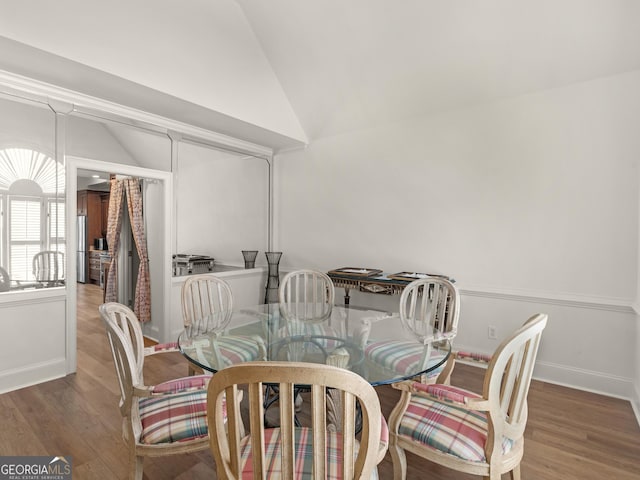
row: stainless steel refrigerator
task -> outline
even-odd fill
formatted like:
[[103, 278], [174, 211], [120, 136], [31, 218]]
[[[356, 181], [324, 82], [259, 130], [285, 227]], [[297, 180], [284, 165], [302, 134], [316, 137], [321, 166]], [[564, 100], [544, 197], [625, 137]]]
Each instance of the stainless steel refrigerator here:
[[77, 282], [82, 283], [86, 283], [87, 269], [87, 248], [88, 250], [87, 241], [87, 216], [81, 215], [77, 217]]

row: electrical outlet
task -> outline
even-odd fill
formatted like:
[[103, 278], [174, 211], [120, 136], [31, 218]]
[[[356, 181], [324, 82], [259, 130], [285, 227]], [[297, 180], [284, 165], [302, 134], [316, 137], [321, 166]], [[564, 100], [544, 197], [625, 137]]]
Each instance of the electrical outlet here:
[[498, 339], [497, 338], [496, 326], [488, 326], [488, 339], [494, 340]]

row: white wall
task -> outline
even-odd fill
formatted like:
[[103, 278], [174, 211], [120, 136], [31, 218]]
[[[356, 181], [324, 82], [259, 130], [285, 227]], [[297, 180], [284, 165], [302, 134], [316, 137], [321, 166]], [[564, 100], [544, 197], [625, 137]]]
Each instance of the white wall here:
[[[500, 336], [537, 310], [552, 313], [539, 359], [540, 373], [550, 380], [629, 397], [633, 386], [635, 354], [635, 316], [631, 308], [636, 295], [638, 236], [638, 173], [640, 106], [640, 71], [570, 86], [378, 128], [319, 139], [305, 149], [276, 156], [276, 245], [284, 252], [282, 266], [311, 267], [324, 270], [344, 266], [378, 267], [389, 273], [406, 270], [445, 273], [456, 278], [464, 296], [458, 344], [489, 351], [494, 347], [485, 341], [487, 325], [497, 325]], [[615, 339], [615, 355], [602, 355], [602, 338]]]
[[55, 288], [32, 292], [24, 292], [20, 295], [3, 294], [0, 300], [0, 327], [1, 335], [4, 340], [0, 355], [0, 393], [2, 393], [63, 376], [67, 373], [66, 352], [66, 334], [65, 311], [66, 304], [65, 289]]
[[14, 101], [4, 97], [0, 97], [0, 149], [16, 147], [36, 149], [55, 158], [54, 136], [55, 128], [55, 115], [47, 106], [32, 102], [22, 103]]
[[143, 332], [150, 337], [164, 341], [173, 341], [173, 337], [169, 338], [170, 327], [166, 326], [171, 320], [166, 318], [164, 309], [166, 304], [159, 300], [165, 296], [165, 276], [172, 273], [166, 269], [165, 249], [170, 250], [165, 244], [164, 234], [167, 222], [171, 222], [171, 211], [165, 211], [165, 197], [173, 194], [164, 182], [156, 181], [143, 181], [144, 193], [144, 215], [147, 238], [147, 246], [151, 284], [151, 321], [143, 325]]
[[104, 123], [97, 121], [90, 120], [72, 115], [67, 116], [66, 155], [82, 158], [96, 159], [102, 161], [130, 165], [137, 165], [138, 163], [123, 146], [119, 140], [113, 136], [111, 132]]
[[178, 149], [176, 176], [176, 217], [177, 253], [208, 255], [214, 257], [217, 263], [239, 266], [244, 266], [241, 250], [258, 250], [257, 266], [267, 264], [263, 252], [268, 248], [269, 164], [263, 159], [240, 155], [181, 142]]

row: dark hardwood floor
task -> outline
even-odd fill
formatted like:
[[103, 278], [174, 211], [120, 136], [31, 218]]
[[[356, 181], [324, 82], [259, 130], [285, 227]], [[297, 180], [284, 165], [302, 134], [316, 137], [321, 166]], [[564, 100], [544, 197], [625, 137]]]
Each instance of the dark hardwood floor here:
[[[121, 418], [118, 408], [119, 390], [105, 333], [96, 308], [102, 301], [102, 291], [94, 285], [80, 285], [78, 293], [78, 372], [64, 378], [0, 395], [0, 455], [72, 455], [74, 479], [114, 479], [127, 478], [127, 451], [121, 437]], [[628, 402], [545, 383], [534, 381], [529, 396], [529, 417], [522, 471], [523, 480], [592, 479], [640, 480], [640, 429]], [[215, 464], [209, 452], [205, 451], [197, 454], [145, 459], [145, 479], [215, 479]], [[187, 362], [178, 354], [166, 354], [149, 358], [145, 366], [145, 381], [150, 384], [187, 374]], [[452, 472], [408, 454], [408, 479], [464, 480], [478, 477]], [[458, 364], [451, 383], [477, 390], [481, 387], [483, 370]], [[378, 389], [385, 416], [389, 413], [398, 397], [396, 391], [387, 386]], [[392, 479], [392, 463], [388, 454], [379, 468], [380, 479]]]

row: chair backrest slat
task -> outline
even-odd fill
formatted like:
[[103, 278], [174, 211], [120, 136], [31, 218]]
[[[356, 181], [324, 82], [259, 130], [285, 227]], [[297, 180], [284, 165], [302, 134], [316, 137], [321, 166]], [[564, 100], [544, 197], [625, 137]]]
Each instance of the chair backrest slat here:
[[327, 447], [326, 442], [326, 436], [323, 428], [326, 424], [326, 396], [324, 388], [319, 385], [312, 385], [312, 422], [314, 443], [313, 458], [313, 467], [319, 478], [324, 478], [326, 475], [325, 452]]
[[[263, 417], [264, 413], [263, 408], [263, 390], [261, 382], [256, 382], [248, 384], [249, 402], [249, 407], [250, 411], [257, 411], [258, 414], [250, 416], [250, 426], [251, 432], [259, 432], [259, 435], [251, 435], [251, 445], [253, 468], [254, 476], [254, 480], [265, 480], [267, 474], [266, 470], [265, 453]], [[240, 465], [236, 471], [239, 472]], [[237, 454], [239, 457], [239, 449]]]
[[280, 383], [279, 388], [280, 415], [281, 449], [283, 478], [294, 478], [294, 469], [295, 459], [294, 450], [295, 424], [294, 420], [295, 414], [294, 387], [293, 383]]
[[[226, 410], [227, 429], [228, 441], [220, 443], [221, 448], [224, 449], [225, 458], [229, 458], [231, 467], [234, 471], [238, 469], [241, 462], [240, 455], [241, 451], [240, 446], [240, 442], [244, 433], [241, 427], [242, 423], [239, 403], [238, 398], [238, 390], [235, 385], [231, 385], [226, 388], [224, 398], [222, 395], [215, 401], [220, 403], [215, 406], [215, 416], [209, 414], [208, 418], [214, 418], [216, 423], [225, 421], [224, 414]], [[211, 437], [215, 438], [212, 428], [212, 432]], [[222, 406], [226, 399], [226, 407]], [[221, 432], [217, 432], [219, 436]]]

